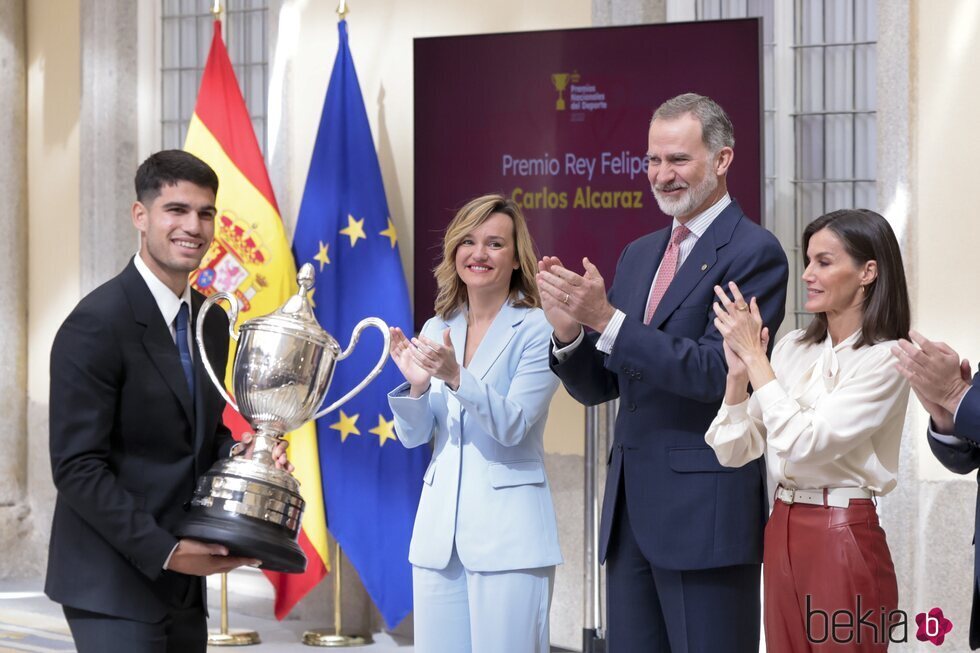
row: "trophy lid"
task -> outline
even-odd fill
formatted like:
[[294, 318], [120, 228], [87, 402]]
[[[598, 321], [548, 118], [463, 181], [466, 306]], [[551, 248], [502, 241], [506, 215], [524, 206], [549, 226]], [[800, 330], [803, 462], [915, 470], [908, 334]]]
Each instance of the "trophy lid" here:
[[303, 338], [307, 340], [340, 351], [337, 341], [319, 325], [309, 300], [308, 295], [314, 284], [314, 272], [311, 264], [307, 263], [302, 266], [297, 274], [298, 292], [292, 296], [276, 311], [267, 315], [249, 320], [241, 326], [241, 330], [274, 331]]

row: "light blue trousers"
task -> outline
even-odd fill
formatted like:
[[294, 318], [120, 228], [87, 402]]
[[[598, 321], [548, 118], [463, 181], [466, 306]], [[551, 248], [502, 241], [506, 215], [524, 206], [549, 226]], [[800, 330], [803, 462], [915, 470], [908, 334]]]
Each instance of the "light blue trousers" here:
[[549, 637], [549, 613], [556, 566], [497, 572], [472, 572], [463, 567], [454, 549], [448, 566], [442, 571], [413, 566], [415, 653], [546, 653], [550, 650]]

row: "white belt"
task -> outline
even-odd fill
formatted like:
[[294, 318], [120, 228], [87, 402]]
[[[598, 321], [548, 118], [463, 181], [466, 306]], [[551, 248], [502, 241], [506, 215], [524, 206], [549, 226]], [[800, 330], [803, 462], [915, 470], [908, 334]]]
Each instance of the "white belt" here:
[[833, 488], [811, 489], [789, 489], [781, 486], [776, 491], [775, 498], [787, 504], [799, 503], [843, 508], [847, 508], [851, 499], [872, 499], [875, 495], [873, 491], [865, 488]]

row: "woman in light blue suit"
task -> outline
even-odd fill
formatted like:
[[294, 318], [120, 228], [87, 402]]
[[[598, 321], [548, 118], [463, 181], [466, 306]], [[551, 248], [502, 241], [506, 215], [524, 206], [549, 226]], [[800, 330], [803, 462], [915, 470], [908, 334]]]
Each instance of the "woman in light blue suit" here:
[[446, 231], [443, 259], [435, 271], [439, 289], [434, 316], [426, 322], [419, 336], [410, 340], [397, 328], [392, 329], [391, 356], [408, 381], [388, 395], [400, 441], [410, 448], [434, 441], [433, 459], [426, 472], [409, 554], [413, 567], [416, 651], [422, 653], [546, 653], [549, 649], [549, 610], [555, 567], [561, 560], [555, 515], [544, 465], [543, 435], [549, 404], [559, 382], [549, 369], [550, 327], [544, 317], [535, 280], [537, 257], [520, 207], [498, 194], [474, 199], [459, 211]]

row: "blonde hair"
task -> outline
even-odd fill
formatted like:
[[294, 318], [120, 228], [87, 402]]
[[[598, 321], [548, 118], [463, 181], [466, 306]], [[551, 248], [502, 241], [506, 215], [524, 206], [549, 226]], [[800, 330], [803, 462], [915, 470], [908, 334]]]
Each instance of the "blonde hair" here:
[[455, 261], [456, 251], [464, 238], [494, 214], [501, 213], [511, 218], [514, 230], [515, 257], [519, 267], [512, 272], [509, 297], [512, 304], [517, 307], [535, 308], [541, 306], [540, 296], [535, 279], [537, 271], [537, 256], [523, 213], [515, 202], [497, 193], [474, 198], [461, 208], [447, 227], [443, 243], [443, 258], [434, 269], [438, 292], [435, 302], [435, 313], [446, 321], [468, 302], [467, 289], [457, 273]]

